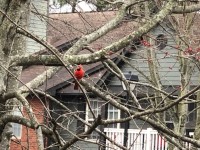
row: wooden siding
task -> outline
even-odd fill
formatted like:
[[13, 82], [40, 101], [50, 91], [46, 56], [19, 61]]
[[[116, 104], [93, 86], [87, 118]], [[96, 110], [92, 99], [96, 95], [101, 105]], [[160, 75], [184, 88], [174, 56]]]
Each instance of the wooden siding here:
[[[32, 33], [36, 35], [45, 40], [46, 40], [46, 31], [47, 27], [46, 26], [46, 22], [44, 18], [47, 18], [45, 17], [41, 17], [43, 16], [41, 15], [47, 15], [47, 1], [35, 0], [33, 0], [31, 5], [31, 9], [33, 12], [29, 12], [32, 14], [29, 16], [28, 23], [28, 30]], [[44, 49], [45, 48], [33, 40], [28, 38], [27, 37], [27, 41], [26, 45], [27, 49], [27, 54], [31, 54], [39, 51]], [[38, 12], [39, 14], [33, 13], [34, 12]]]
[[[74, 136], [70, 133], [66, 131], [68, 130], [73, 133], [76, 134], [77, 130], [78, 130], [77, 123], [77, 119], [76, 119], [71, 115], [64, 109], [57, 104], [55, 103], [51, 103], [51, 109], [53, 110], [51, 115], [55, 120], [56, 122], [61, 124], [64, 127], [58, 127], [58, 131], [59, 131], [61, 137], [66, 140], [70, 140]], [[61, 101], [63, 102], [65, 106], [66, 106], [73, 112], [79, 114], [77, 111], [78, 109], [77, 110], [79, 103], [78, 105], [78, 101], [74, 100], [77, 98], [73, 98], [74, 101], [71, 101], [71, 100], [67, 98], [63, 98]], [[83, 105], [82, 103], [83, 107], [85, 104]]]
[[[73, 150], [78, 150], [76, 149], [80, 148], [82, 150], [98, 150], [99, 148], [100, 147], [96, 144], [91, 143], [82, 141], [78, 141], [76, 144], [76, 145], [78, 148], [73, 147], [75, 148], [70, 148]], [[95, 141], [94, 141], [92, 142], [97, 142]]]
[[[167, 45], [164, 49], [160, 50], [155, 49], [156, 51], [156, 56], [158, 60], [158, 71], [160, 76], [161, 82], [163, 86], [172, 85], [180, 85], [180, 77], [179, 66], [180, 68], [179, 62], [176, 56], [177, 56], [178, 50], [172, 47], [176, 47], [176, 43], [171, 35], [174, 32], [170, 31], [171, 30], [166, 31], [162, 28], [158, 26], [153, 30], [151, 32], [151, 37], [156, 38], [159, 34], [163, 34], [167, 36], [168, 41]], [[130, 63], [146, 75], [149, 76], [148, 59], [148, 57], [144, 46], [141, 46], [131, 54], [130, 59], [131, 57]], [[132, 73], [139, 76], [139, 81], [142, 82], [147, 82], [147, 81], [139, 72], [132, 68], [127, 64], [126, 64], [121, 67], [122, 72], [127, 72], [132, 71]], [[199, 84], [198, 75], [199, 77], [199, 72], [196, 67], [194, 70], [191, 66], [192, 79], [191, 77], [190, 84], [193, 85], [197, 85]], [[115, 77], [111, 79], [110, 85], [113, 86], [117, 86], [121, 85], [121, 82]], [[167, 57], [166, 58], [166, 53], [168, 53]]]

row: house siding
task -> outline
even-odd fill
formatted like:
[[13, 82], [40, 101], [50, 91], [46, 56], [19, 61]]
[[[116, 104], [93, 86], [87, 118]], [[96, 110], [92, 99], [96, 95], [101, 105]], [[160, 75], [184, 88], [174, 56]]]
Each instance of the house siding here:
[[[22, 125], [21, 138], [17, 139], [17, 140], [13, 138], [11, 142], [10, 149], [11, 150], [20, 150], [25, 149], [32, 150], [36, 150], [37, 148], [36, 131], [33, 129], [25, 128], [27, 127], [23, 126]], [[42, 103], [37, 98], [33, 97], [28, 97], [29, 102], [32, 107], [33, 111], [34, 112], [35, 112], [36, 117], [39, 123], [43, 123], [44, 121], [44, 108]], [[27, 117], [28, 117], [24, 110], [24, 112], [23, 115]]]
[[[67, 141], [71, 140], [74, 136], [74, 135], [73, 134], [76, 134], [81, 133], [79, 132], [84, 131], [84, 125], [79, 123], [77, 119], [72, 116], [68, 111], [56, 103], [55, 102], [51, 102], [50, 105], [50, 109], [53, 110], [51, 113], [52, 118], [55, 118], [53, 119], [63, 127], [58, 127], [58, 131], [60, 135], [63, 139]], [[61, 100], [63, 104], [74, 113], [84, 119], [85, 119], [85, 106], [86, 104], [84, 100], [79, 96], [58, 96], [60, 97], [56, 97], [60, 102]], [[52, 147], [51, 150], [56, 150], [59, 148], [57, 147]], [[48, 145], [50, 145], [53, 143], [50, 141], [49, 140]], [[77, 142], [76, 145], [77, 147]]]
[[[76, 134], [77, 130], [77, 120], [70, 114], [64, 109], [57, 104], [55, 103], [51, 103], [51, 109], [54, 110], [51, 114], [53, 118], [54, 118], [56, 122], [60, 123], [63, 127], [65, 129], [60, 128], [58, 129], [60, 134], [62, 138], [66, 140], [69, 140], [74, 136], [67, 131], [68, 130], [73, 133]], [[73, 112], [77, 112], [78, 115], [78, 101], [70, 101], [72, 100], [66, 98], [62, 99], [64, 105]]]
[[[30, 15], [28, 21], [28, 30], [32, 33], [36, 35], [40, 38], [44, 40], [46, 40], [46, 32], [47, 28], [46, 17], [45, 17], [47, 14], [47, 1], [43, 0], [44, 1], [38, 0], [33, 0], [31, 6], [31, 11], [34, 11], [29, 13], [31, 14]], [[44, 49], [44, 47], [40, 45], [40, 44], [29, 38], [27, 38], [26, 43], [27, 50], [27, 54], [31, 54], [39, 51]], [[35, 12], [37, 12], [37, 13], [32, 13]], [[43, 14], [45, 16], [42, 16]], [[40, 14], [36, 14], [38, 13], [39, 13]], [[42, 15], [40, 15], [41, 13]]]
[[[180, 73], [179, 69], [180, 67], [179, 62], [177, 58], [178, 50], [175, 49], [176, 45], [175, 41], [171, 35], [174, 33], [170, 30], [163, 29], [163, 28], [159, 26], [152, 30], [150, 35], [154, 38], [156, 38], [159, 34], [163, 34], [167, 36], [168, 41], [167, 45], [164, 49], [160, 50], [154, 49], [156, 52], [156, 56], [158, 59], [158, 71], [162, 85], [164, 86], [173, 85], [180, 85]], [[148, 59], [148, 57], [144, 46], [141, 46], [131, 54], [130, 59], [130, 63], [146, 75], [149, 76]], [[140, 73], [127, 64], [124, 64], [121, 68], [122, 72], [127, 72], [131, 71], [134, 74], [139, 76], [139, 81], [142, 82], [148, 82]], [[191, 72], [192, 76], [190, 81], [191, 85], [197, 85], [199, 84], [198, 75], [199, 77], [199, 72], [196, 67], [191, 66]], [[109, 84], [111, 86], [117, 86], [121, 85], [121, 83], [117, 77], [113, 77], [115, 78], [112, 78]], [[166, 58], [166, 53], [168, 53], [167, 57]], [[154, 44], [154, 42], [151, 43]]]
[[[100, 147], [96, 144], [93, 144], [88, 142], [80, 141], [79, 140], [76, 144], [78, 148], [80, 148], [82, 150], [98, 150], [99, 148]], [[77, 148], [72, 148], [73, 150], [77, 150]]]
[[[159, 27], [157, 27], [151, 31], [151, 37], [155, 38], [160, 34], [165, 34], [167, 37], [168, 41], [167, 45], [164, 49], [160, 50], [155, 49], [156, 51], [156, 56], [158, 59], [158, 71], [162, 85], [165, 87], [173, 88], [173, 87], [169, 85], [177, 86], [175, 85], [180, 85], [180, 74], [181, 76], [179, 69], [180, 67], [179, 62], [177, 58], [178, 50], [175, 49], [176, 45], [175, 40], [171, 37], [173, 36], [170, 35], [174, 33], [169, 29], [167, 31], [165, 27], [165, 31], [162, 27], [157, 26]], [[144, 46], [141, 45], [137, 50], [133, 51], [133, 53], [129, 55], [130, 64], [134, 66], [142, 72], [149, 77], [150, 75], [148, 65], [148, 59], [146, 51]], [[122, 86], [120, 81], [117, 77], [113, 77], [109, 82], [108, 86], [109, 86], [111, 91], [115, 93], [121, 93], [123, 89], [119, 87]], [[127, 73], [130, 71], [135, 75], [138, 75], [139, 79], [139, 82], [142, 82], [147, 83], [148, 81], [136, 70], [127, 64], [122, 64], [121, 68], [120, 66], [122, 72]], [[130, 121], [130, 129], [136, 129], [140, 128], [145, 129], [151, 127], [149, 124], [141, 120], [135, 119]], [[194, 86], [199, 84], [199, 71], [195, 67], [193, 71], [191, 71], [192, 75], [190, 82], [190, 85]], [[166, 56], [166, 52], [168, 52], [169, 56], [165, 57]], [[137, 96], [143, 94], [136, 93]], [[167, 90], [171, 91], [170, 89]]]

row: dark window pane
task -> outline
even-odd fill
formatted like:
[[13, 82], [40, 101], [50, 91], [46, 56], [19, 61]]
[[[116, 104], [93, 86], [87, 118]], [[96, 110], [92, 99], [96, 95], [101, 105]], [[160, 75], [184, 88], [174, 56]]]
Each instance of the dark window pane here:
[[189, 103], [188, 106], [188, 121], [194, 121], [196, 118], [196, 110], [195, 109], [196, 107], [194, 103]]
[[168, 41], [166, 36], [164, 34], [159, 34], [156, 38], [156, 40], [155, 44], [159, 50], [161, 50], [165, 48], [167, 44]]

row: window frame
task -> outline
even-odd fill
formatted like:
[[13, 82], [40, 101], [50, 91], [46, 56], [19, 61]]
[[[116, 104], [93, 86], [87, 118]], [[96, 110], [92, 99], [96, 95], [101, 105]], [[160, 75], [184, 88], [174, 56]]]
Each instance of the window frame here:
[[[121, 113], [120, 109], [117, 109], [117, 108], [113, 106], [109, 103], [108, 106], [107, 115], [107, 119], [111, 120], [114, 119], [120, 119], [121, 117]], [[116, 127], [107, 127], [110, 128], [120, 129], [120, 122], [119, 124], [118, 122]], [[117, 118], [113, 118], [114, 117], [114, 113], [117, 113], [115, 112], [119, 113], [117, 114]], [[110, 112], [112, 112], [113, 113], [113, 117], [111, 118], [110, 116]], [[109, 124], [113, 126], [116, 124]], [[112, 107], [112, 109], [108, 109], [111, 107]]]
[[[13, 135], [12, 138], [14, 138], [21, 139], [22, 137], [22, 125], [17, 123], [11, 123], [12, 127], [11, 132], [12, 130]], [[12, 112], [10, 112], [14, 115], [21, 116], [23, 116], [22, 112], [23, 114], [23, 108], [21, 104], [20, 105], [14, 106]], [[16, 131], [15, 130], [20, 130], [16, 132], [20, 133], [18, 134], [20, 135], [16, 135], [15, 133]], [[15, 127], [13, 126], [18, 126], [18, 129]]]
[[197, 116], [196, 112], [197, 114], [196, 107], [197, 107], [195, 103], [188, 103], [188, 111], [187, 120], [188, 122], [192, 122], [196, 120]]
[[173, 123], [173, 120], [170, 116], [170, 120], [166, 120], [168, 119], [166, 117], [171, 114], [168, 113], [168, 110], [167, 110], [165, 111], [164, 112], [164, 119], [165, 123]]
[[156, 37], [155, 42], [155, 46], [158, 48], [156, 49], [162, 50], [167, 46], [168, 40], [166, 35], [161, 33], [162, 34], [158, 34]]
[[[99, 99], [90, 99], [90, 103], [91, 107], [95, 106], [96, 105], [92, 105], [92, 103], [97, 102], [96, 108], [98, 108], [97, 110], [97, 114], [95, 114], [95, 116], [96, 118], [98, 114], [101, 114], [101, 107], [106, 103]], [[86, 122], [91, 123], [95, 122], [94, 121], [94, 120], [93, 116], [92, 118], [88, 117], [90, 116], [89, 113], [90, 112], [88, 104], [86, 102], [86, 109], [85, 118]], [[98, 133], [97, 132], [96, 134], [94, 130], [89, 137], [86, 138], [89, 140], [98, 140], [99, 138]], [[85, 126], [85, 130], [86, 132], [89, 128], [86, 124]], [[95, 138], [92, 137], [97, 137]], [[92, 110], [94, 110], [93, 108]]]

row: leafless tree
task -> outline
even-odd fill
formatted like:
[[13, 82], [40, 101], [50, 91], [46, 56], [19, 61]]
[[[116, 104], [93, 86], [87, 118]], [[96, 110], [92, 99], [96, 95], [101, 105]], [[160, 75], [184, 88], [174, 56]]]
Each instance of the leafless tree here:
[[[26, 30], [28, 16], [30, 9], [30, 0], [12, 0], [8, 1], [0, 0], [1, 21], [0, 28], [0, 44], [1, 48], [0, 53], [0, 94], [1, 101], [0, 126], [2, 130], [0, 132], [1, 149], [9, 149], [9, 144], [12, 136], [10, 123], [18, 123], [35, 130], [37, 136], [38, 150], [44, 149], [44, 145], [43, 136], [49, 138], [61, 150], [72, 147], [77, 141], [84, 140], [88, 142], [85, 138], [94, 131], [121, 149], [127, 149], [127, 148], [113, 141], [97, 128], [100, 125], [106, 125], [125, 122], [136, 119], [146, 122], [159, 132], [170, 143], [171, 149], [185, 149], [184, 142], [191, 143], [194, 149], [200, 147], [199, 139], [200, 135], [199, 131], [200, 123], [199, 99], [200, 95], [199, 89], [200, 87], [199, 83], [192, 86], [192, 79], [195, 73], [199, 74], [199, 45], [194, 26], [198, 21], [198, 12], [200, 8], [200, 4], [195, 2], [172, 0], [163, 1], [159, 0], [145, 1], [146, 0], [108, 1], [109, 3], [117, 6], [116, 16], [105, 24], [91, 32], [86, 34], [80, 38], [67, 50], [62, 53], [49, 43], [30, 32]], [[46, 93], [37, 89], [41, 85], [58, 72], [63, 66], [71, 77], [78, 82], [81, 91], [85, 97], [88, 106], [94, 119], [93, 123], [87, 122], [67, 107], [61, 102]], [[88, 126], [87, 130], [79, 134], [68, 131], [73, 137], [67, 140], [62, 138], [56, 127], [66, 128], [62, 124], [58, 124], [52, 117], [48, 109], [44, 106], [46, 112], [52, 125], [48, 126], [39, 122], [27, 98], [30, 93], [40, 99], [38, 95], [44, 95], [50, 102], [54, 102], [58, 105], [74, 118]], [[88, 76], [79, 81], [74, 77], [72, 66], [79, 64], [92, 64], [97, 62], [102, 63], [106, 69], [114, 75], [118, 80], [123, 82], [128, 90], [129, 100], [130, 104], [128, 105], [121, 100], [122, 96], [118, 94], [114, 94], [107, 88], [98, 87], [93, 85]], [[123, 23], [124, 19], [128, 16], [134, 19], [136, 15], [138, 24], [131, 33], [108, 45], [97, 50], [90, 47], [90, 43], [94, 42]], [[90, 98], [86, 92], [91, 92], [104, 102], [111, 104], [125, 113], [126, 117], [118, 119], [112, 120], [105, 119], [100, 116], [95, 116], [90, 104]], [[174, 91], [166, 91], [162, 79], [168, 76], [161, 74], [161, 60], [169, 60], [166, 58], [173, 58], [177, 60], [178, 70], [180, 73], [180, 83], [178, 87], [173, 87]], [[131, 68], [138, 71], [145, 81], [136, 82], [127, 80], [118, 66], [113, 62], [111, 54], [116, 54]], [[30, 66], [32, 65], [41, 65], [52, 66], [32, 80], [26, 84], [22, 83], [19, 77], [22, 71], [23, 66]], [[185, 132], [188, 114], [187, 108], [189, 103], [193, 103], [197, 106], [195, 111], [197, 116], [194, 137], [192, 138], [185, 136]], [[25, 40], [27, 37], [32, 39], [44, 46], [51, 55], [47, 55], [38, 53], [34, 55], [26, 55]], [[145, 61], [148, 69], [148, 73], [143, 72], [138, 66], [134, 65], [130, 59], [120, 51], [131, 46], [135, 48], [125, 50], [138, 56], [137, 59]], [[168, 37], [161, 35], [154, 38], [152, 30], [158, 26], [164, 30], [170, 28], [174, 33], [168, 33]], [[14, 115], [12, 113], [14, 106], [18, 106], [22, 104], [26, 115], [22, 116]], [[173, 46], [174, 51], [161, 51], [167, 45], [166, 40], [173, 38], [177, 45]], [[132, 83], [137, 84], [143, 94], [142, 96], [138, 96], [128, 87]], [[167, 114], [172, 118], [174, 129], [168, 128], [165, 123], [165, 116]], [[139, 41], [141, 49], [135, 46], [133, 41]], [[78, 53], [85, 49], [89, 50], [87, 54]], [[148, 106], [143, 107], [140, 102], [144, 100]], [[161, 24], [167, 20], [170, 26]], [[169, 79], [169, 86], [175, 86]], [[173, 66], [169, 66], [169, 71], [174, 69]], [[94, 143], [101, 145], [98, 141]]]

